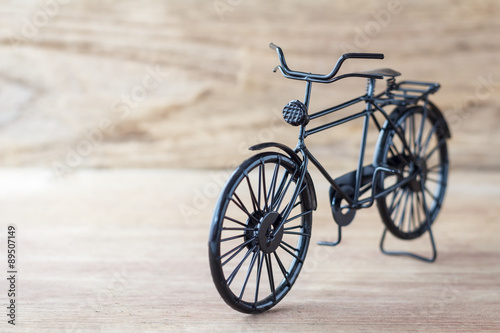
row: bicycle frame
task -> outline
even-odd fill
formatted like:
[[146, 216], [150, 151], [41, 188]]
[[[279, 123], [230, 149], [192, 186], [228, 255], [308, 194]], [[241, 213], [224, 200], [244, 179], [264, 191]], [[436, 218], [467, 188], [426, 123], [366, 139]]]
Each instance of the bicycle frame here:
[[[298, 142], [294, 152], [300, 152], [302, 156], [300, 175], [297, 181], [297, 189], [292, 197], [294, 201], [302, 189], [302, 185], [307, 173], [308, 162], [311, 161], [341, 198], [348, 203], [340, 208], [355, 209], [368, 208], [372, 206], [376, 199], [383, 197], [397, 188], [415, 179], [416, 173], [400, 180], [393, 185], [376, 194], [373, 184], [378, 181], [377, 177], [384, 172], [401, 176], [401, 172], [386, 166], [376, 166], [371, 177], [371, 195], [367, 198], [360, 200], [360, 192], [362, 181], [367, 138], [371, 118], [380, 133], [382, 127], [374, 115], [378, 110], [388, 123], [391, 129], [395, 129], [396, 133], [403, 143], [403, 151], [411, 152], [405, 136], [401, 134], [397, 127], [382, 107], [389, 105], [403, 105], [416, 104], [421, 100], [424, 104], [424, 110], [431, 108], [443, 119], [441, 112], [428, 100], [428, 95], [438, 90], [440, 86], [436, 83], [413, 81], [403, 81], [397, 84], [393, 78], [388, 80], [388, 88], [384, 91], [374, 96], [375, 86], [375, 80], [380, 77], [367, 77], [368, 82], [366, 94], [329, 108], [314, 113], [309, 116], [310, 121], [360, 103], [366, 103], [363, 111], [353, 114], [331, 122], [306, 130], [306, 125], [300, 124]], [[311, 135], [359, 118], [364, 118], [357, 166], [355, 174], [354, 194], [352, 198], [343, 190], [338, 182], [333, 179], [329, 173], [306, 147], [305, 138]], [[307, 77], [300, 79], [306, 81], [306, 86], [304, 100], [304, 104], [308, 110], [312, 87], [312, 82], [331, 83], [338, 78], [358, 76], [347, 74], [342, 77], [337, 77], [328, 81], [323, 81]], [[406, 88], [406, 85], [427, 87], [425, 89]], [[283, 222], [287, 218], [292, 207], [285, 210]], [[449, 129], [445, 126], [446, 131], [445, 136], [450, 137]], [[281, 228], [282, 224], [275, 230], [275, 234]], [[288, 78], [299, 79], [291, 76]]]
[[[429, 101], [428, 95], [437, 91], [441, 86], [437, 83], [433, 83], [417, 81], [404, 81], [397, 83], [394, 77], [400, 74], [396, 72], [372, 72], [350, 73], [336, 76], [343, 62], [350, 58], [373, 59], [384, 59], [383, 54], [371, 53], [348, 53], [340, 57], [332, 71], [325, 75], [314, 74], [291, 70], [287, 65], [281, 48], [271, 42], [270, 47], [276, 50], [281, 63], [274, 71], [278, 70], [288, 79], [306, 81], [306, 86], [303, 106], [309, 120], [321, 117], [359, 103], [365, 102], [365, 110], [346, 117], [306, 130], [308, 120], [300, 122], [299, 136], [297, 146], [291, 155], [295, 155], [296, 162], [301, 164], [296, 189], [293, 194], [291, 202], [295, 202], [299, 194], [306, 188], [303, 184], [305, 178], [308, 173], [307, 169], [309, 160], [314, 164], [330, 184], [335, 191], [335, 195], [346, 201], [348, 205], [339, 206], [334, 209], [334, 198], [331, 202], [335, 220], [335, 211], [340, 212], [344, 209], [348, 209], [348, 214], [359, 209], [371, 207], [375, 201], [416, 178], [418, 173], [414, 172], [403, 179], [402, 172], [383, 165], [376, 165], [370, 175], [372, 181], [362, 185], [363, 168], [370, 117], [380, 132], [385, 129], [394, 130], [403, 145], [403, 154], [408, 151], [409, 155], [403, 158], [398, 154], [407, 163], [416, 163], [405, 136], [382, 107], [389, 105], [402, 106], [415, 105], [422, 101], [424, 110], [423, 120], [428, 112], [432, 112], [439, 120], [443, 128], [445, 138], [452, 137], [443, 115], [439, 109]], [[358, 162], [353, 186], [354, 194], [352, 198], [343, 190], [341, 184], [334, 180], [327, 171], [306, 147], [305, 137], [362, 117], [364, 118]], [[366, 94], [345, 102], [309, 115], [308, 110], [312, 87], [312, 82], [323, 83], [331, 83], [349, 77], [360, 77], [368, 80], [367, 90]], [[397, 175], [401, 178], [393, 185], [376, 194], [374, 185], [378, 181], [377, 177], [383, 172]], [[388, 75], [386, 90], [374, 96], [375, 80], [383, 78]], [[293, 208], [289, 205], [282, 214], [282, 220], [272, 234], [271, 238], [280, 231]], [[321, 242], [325, 245], [337, 245], [341, 238], [341, 227], [349, 224], [354, 218], [354, 214], [341, 223], [336, 220], [339, 227], [339, 237], [337, 243]], [[380, 111], [388, 124], [382, 128], [374, 115], [375, 111]], [[371, 187], [371, 196], [360, 201], [359, 197]], [[290, 153], [291, 149], [280, 144], [268, 143]], [[361, 186], [371, 185], [365, 189], [360, 195]], [[267, 145], [251, 147], [255, 150]], [[302, 154], [302, 159], [297, 155], [298, 151]], [[410, 161], [405, 160], [409, 157]]]
[[[359, 200], [363, 165], [364, 161], [368, 131], [371, 117], [379, 130], [381, 129], [380, 125], [374, 115], [375, 111], [381, 111], [385, 118], [389, 119], [385, 111], [378, 106], [375, 101], [373, 96], [375, 85], [375, 79], [369, 79], [367, 94], [324, 110], [311, 114], [309, 119], [315, 119], [343, 109], [356, 104], [366, 102], [365, 110], [355, 114], [306, 130], [306, 126], [301, 125], [299, 133], [299, 140], [295, 152], [300, 151], [303, 157], [303, 165], [307, 165], [309, 159], [313, 163], [330, 184], [345, 201], [349, 204], [349, 208], [359, 208], [367, 202], [371, 202], [368, 208], [374, 200], [390, 192], [392, 188], [359, 202]], [[345, 193], [336, 181], [331, 177], [329, 173], [306, 147], [304, 139], [308, 136], [345, 123], [362, 117], [364, 118], [361, 141], [357, 166], [356, 173], [355, 191], [353, 199]], [[308, 80], [305, 94], [304, 103], [308, 108], [311, 92], [312, 83]], [[399, 173], [398, 171], [383, 167], [377, 167], [374, 176], [382, 171], [393, 173]], [[401, 186], [402, 184], [411, 180], [407, 178], [393, 187]], [[301, 176], [305, 175], [304, 171]]]

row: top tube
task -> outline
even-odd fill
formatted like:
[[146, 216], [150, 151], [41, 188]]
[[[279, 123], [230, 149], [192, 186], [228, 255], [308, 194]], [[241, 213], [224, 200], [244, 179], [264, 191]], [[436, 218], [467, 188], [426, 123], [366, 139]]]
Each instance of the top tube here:
[[325, 75], [308, 73], [299, 71], [291, 70], [288, 66], [281, 48], [273, 43], [269, 43], [269, 48], [276, 50], [281, 64], [275, 67], [273, 71], [275, 72], [279, 69], [282, 74], [287, 78], [322, 83], [329, 83], [348, 77], [358, 77], [378, 79], [383, 79], [381, 75], [357, 73], [351, 73], [342, 75], [335, 77], [344, 61], [351, 58], [368, 59], [383, 59], [384, 55], [380, 53], [346, 53], [339, 58], [335, 66], [331, 72]]

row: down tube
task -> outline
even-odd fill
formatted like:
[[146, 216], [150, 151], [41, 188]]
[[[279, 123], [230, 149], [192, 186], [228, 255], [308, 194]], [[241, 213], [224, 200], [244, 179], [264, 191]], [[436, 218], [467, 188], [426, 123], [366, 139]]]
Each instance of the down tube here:
[[309, 150], [305, 149], [302, 153], [304, 154], [311, 159], [311, 161], [321, 173], [339, 195], [347, 201], [349, 205], [352, 205], [353, 203], [352, 199], [345, 193], [330, 175], [320, 163], [312, 154]]
[[356, 172], [356, 180], [354, 198], [354, 203], [357, 204], [359, 197], [359, 191], [361, 184], [363, 166], [365, 153], [366, 144], [370, 117], [370, 112], [367, 111], [364, 119], [362, 137], [358, 161], [358, 166]]

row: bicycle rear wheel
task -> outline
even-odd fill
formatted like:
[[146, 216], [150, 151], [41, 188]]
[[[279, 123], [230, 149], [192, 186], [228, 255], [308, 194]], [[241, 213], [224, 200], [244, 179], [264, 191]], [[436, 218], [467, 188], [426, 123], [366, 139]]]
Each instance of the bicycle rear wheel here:
[[[376, 185], [376, 192], [379, 193], [395, 185], [402, 180], [412, 178], [407, 183], [396, 188], [386, 196], [377, 199], [377, 206], [381, 217], [388, 230], [395, 236], [402, 239], [413, 239], [421, 236], [434, 221], [438, 215], [444, 199], [446, 189], [449, 165], [444, 120], [436, 115], [432, 110], [419, 105], [398, 109], [390, 116], [400, 134], [400, 136], [387, 122], [378, 142], [374, 160], [376, 166], [386, 166], [399, 171], [399, 175], [383, 173]], [[406, 142], [406, 148], [403, 142], [402, 136]]]
[[[246, 313], [258, 313], [269, 309], [283, 299], [297, 279], [305, 258], [310, 240], [312, 221], [312, 197], [307, 189], [308, 183], [304, 180], [302, 188], [295, 202], [291, 202], [293, 194], [296, 189], [300, 166], [283, 154], [265, 152], [250, 158], [238, 167], [227, 182], [221, 194], [214, 213], [209, 240], [209, 259], [213, 281], [219, 293], [226, 303], [234, 309]], [[272, 236], [275, 229], [282, 220], [286, 207], [293, 207], [282, 228]]]

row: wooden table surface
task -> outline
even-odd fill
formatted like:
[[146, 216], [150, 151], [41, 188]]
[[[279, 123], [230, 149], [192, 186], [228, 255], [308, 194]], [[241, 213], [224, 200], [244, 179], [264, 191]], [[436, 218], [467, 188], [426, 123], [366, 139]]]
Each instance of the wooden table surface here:
[[[316, 241], [334, 238], [335, 228], [328, 206], [326, 182], [314, 172], [319, 203], [313, 222], [313, 236], [305, 266], [291, 292], [275, 308], [261, 315], [246, 315], [233, 311], [219, 297], [211, 280], [207, 257], [207, 237], [215, 197], [205, 189], [214, 183], [214, 173], [207, 171], [159, 170], [81, 170], [63, 181], [55, 179], [48, 169], [2, 169], [0, 173], [2, 218], [0, 228], [4, 245], [7, 224], [14, 223], [18, 228], [18, 292], [17, 323], [15, 329], [6, 324], [5, 314], [0, 325], [2, 331], [17, 332], [200, 332], [316, 332], [320, 331], [383, 332], [419, 331], [424, 332], [471, 332], [500, 330], [500, 205], [500, 173], [452, 172], [444, 208], [434, 228], [438, 251], [437, 261], [431, 264], [404, 257], [388, 257], [379, 253], [378, 244], [383, 227], [375, 208], [360, 212], [353, 223], [344, 230], [342, 243], [335, 248], [317, 246]], [[388, 246], [429, 253], [428, 237], [411, 242], [391, 241]], [[6, 280], [2, 279], [2, 303], [5, 299]], [[0, 267], [5, 271], [6, 262], [2, 259]]]
[[[358, 0], [276, 1], [256, 0], [82, 1], [31, 1], [2, 1], [0, 7], [0, 273], [0, 332], [316, 332], [320, 331], [383, 332], [455, 332], [500, 331], [500, 59], [500, 2], [495, 0], [473, 1], [433, 0], [369, 1]], [[268, 42], [282, 46], [292, 69], [322, 73], [329, 72], [340, 55], [346, 52], [383, 52], [386, 59], [346, 61], [343, 72], [389, 67], [403, 73], [402, 79], [440, 82], [443, 87], [431, 98], [445, 113], [452, 131], [450, 146], [451, 173], [445, 206], [434, 227], [439, 259], [433, 264], [382, 255], [377, 247], [383, 227], [375, 207], [357, 214], [355, 221], [344, 231], [342, 244], [335, 248], [319, 247], [315, 241], [334, 239], [336, 230], [327, 201], [328, 186], [317, 173], [313, 173], [319, 204], [313, 220], [313, 236], [305, 266], [292, 290], [278, 306], [259, 316], [244, 315], [231, 310], [217, 294], [209, 273], [207, 241], [211, 215], [224, 175], [248, 155], [247, 146], [266, 141], [278, 141], [294, 147], [298, 133], [281, 120], [281, 108], [291, 99], [302, 98], [304, 86], [271, 71], [279, 63]], [[352, 170], [359, 145], [360, 123], [354, 122], [308, 139], [308, 146], [328, 169]], [[6, 235], [9, 223], [17, 225], [18, 265], [16, 328], [7, 324]], [[326, 86], [314, 85], [311, 110], [320, 110], [364, 93], [365, 81], [352, 79]], [[429, 239], [425, 238], [405, 243], [391, 239], [388, 246], [429, 253]], [[369, 152], [377, 139], [375, 131], [369, 131]], [[385, 83], [377, 83], [380, 92]]]

